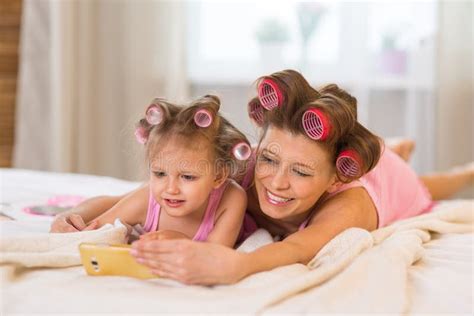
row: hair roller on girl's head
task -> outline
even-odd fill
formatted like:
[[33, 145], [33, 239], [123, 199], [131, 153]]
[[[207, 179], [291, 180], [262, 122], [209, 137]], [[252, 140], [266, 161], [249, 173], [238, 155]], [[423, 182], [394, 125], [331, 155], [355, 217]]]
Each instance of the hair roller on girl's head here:
[[232, 152], [233, 156], [238, 160], [247, 160], [251, 155], [251, 149], [250, 145], [243, 141], [238, 143], [233, 147]]
[[247, 108], [249, 116], [258, 126], [262, 126], [264, 122], [264, 109], [261, 104], [258, 98], [253, 98], [248, 104]]
[[155, 104], [152, 104], [147, 108], [145, 117], [147, 122], [151, 125], [156, 125], [160, 124], [163, 120], [164, 114], [163, 108], [159, 105]]
[[258, 86], [258, 97], [262, 106], [266, 109], [269, 110], [282, 106], [284, 101], [284, 97], [283, 93], [280, 88], [274, 80], [266, 78]]
[[341, 152], [338, 156], [336, 162], [336, 166], [341, 175], [347, 178], [356, 178], [362, 175], [362, 165], [361, 160], [358, 154], [355, 150], [351, 149], [346, 149]]
[[140, 126], [136, 128], [135, 133], [134, 132], [137, 142], [139, 142], [141, 144], [145, 144], [148, 138], [148, 135], [149, 133], [144, 127]]
[[213, 116], [212, 116], [211, 112], [205, 109], [199, 109], [194, 115], [194, 121], [197, 126], [204, 128], [208, 127], [212, 124], [213, 120]]
[[331, 125], [329, 120], [326, 116], [323, 111], [315, 108], [310, 108], [303, 113], [302, 120], [302, 125], [307, 135], [311, 138], [315, 140], [325, 140], [329, 136], [331, 129]]

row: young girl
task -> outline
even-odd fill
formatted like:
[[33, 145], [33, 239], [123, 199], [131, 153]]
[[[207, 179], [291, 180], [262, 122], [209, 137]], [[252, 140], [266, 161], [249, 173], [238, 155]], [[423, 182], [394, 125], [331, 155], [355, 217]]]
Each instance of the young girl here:
[[197, 243], [187, 240], [141, 240], [134, 243], [132, 253], [138, 261], [150, 267], [155, 274], [191, 284], [224, 284], [233, 283], [250, 274], [294, 263], [308, 263], [324, 245], [341, 232], [351, 227], [358, 227], [371, 231], [390, 224], [397, 220], [418, 215], [431, 210], [434, 200], [446, 197], [473, 183], [473, 165], [450, 172], [420, 179], [404, 160], [395, 154], [377, 137], [357, 122], [356, 99], [334, 84], [314, 90], [297, 71], [287, 70], [261, 78], [258, 84], [258, 97], [249, 103], [249, 114], [263, 129], [258, 149], [249, 170], [254, 178], [247, 189], [248, 203], [247, 211], [258, 225], [282, 240], [245, 253], [210, 243]]
[[138, 189], [123, 196], [120, 201], [103, 213], [103, 207], [108, 204], [100, 197], [90, 199], [69, 212], [57, 217], [52, 224], [50, 232], [67, 232], [94, 229], [108, 223], [112, 223], [118, 218], [125, 224], [132, 226], [138, 225], [146, 232], [158, 232], [152, 237], [156, 239], [184, 238], [233, 246], [240, 230], [247, 203], [246, 193], [231, 177], [237, 179], [245, 172], [247, 158], [252, 154], [246, 137], [218, 113], [220, 102], [216, 96], [205, 96], [186, 107], [178, 106], [157, 98], [147, 109], [145, 118], [139, 121], [135, 134], [139, 142], [145, 145], [150, 176], [149, 182]]

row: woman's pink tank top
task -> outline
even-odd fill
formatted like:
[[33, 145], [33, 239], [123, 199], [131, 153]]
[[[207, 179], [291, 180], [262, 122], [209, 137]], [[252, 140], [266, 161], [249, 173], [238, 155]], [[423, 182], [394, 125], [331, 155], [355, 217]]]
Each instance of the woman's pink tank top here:
[[[389, 148], [383, 148], [380, 159], [376, 166], [368, 173], [357, 180], [347, 184], [342, 185], [338, 190], [328, 195], [326, 199], [348, 189], [356, 187], [364, 187], [375, 205], [378, 216], [378, 228], [386, 226], [398, 220], [416, 216], [430, 211], [435, 204], [428, 190], [411, 167], [402, 159]], [[300, 227], [300, 229], [304, 228], [310, 219], [309, 217]]]
[[[203, 219], [193, 239], [195, 241], [206, 241], [210, 233], [214, 227], [215, 221], [215, 214], [217, 210], [224, 192], [230, 180], [227, 180], [218, 188], [211, 191], [207, 207], [205, 211]], [[146, 220], [143, 228], [145, 232], [149, 232], [156, 231], [159, 226], [159, 222], [161, 207], [150, 192], [149, 197], [148, 209], [147, 214]]]

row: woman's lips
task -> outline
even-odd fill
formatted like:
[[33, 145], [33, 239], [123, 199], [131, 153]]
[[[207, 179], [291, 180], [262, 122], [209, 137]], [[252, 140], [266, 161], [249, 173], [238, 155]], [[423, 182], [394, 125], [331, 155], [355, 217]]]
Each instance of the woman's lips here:
[[280, 206], [285, 205], [294, 200], [293, 198], [287, 198], [279, 196], [273, 193], [272, 193], [266, 189], [265, 190], [265, 196], [267, 200], [270, 204]]

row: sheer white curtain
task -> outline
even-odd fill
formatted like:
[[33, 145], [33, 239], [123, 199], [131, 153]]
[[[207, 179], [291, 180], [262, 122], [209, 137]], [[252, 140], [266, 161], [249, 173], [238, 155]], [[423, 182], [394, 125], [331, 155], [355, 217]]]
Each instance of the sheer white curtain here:
[[129, 179], [139, 179], [143, 169], [139, 146], [134, 142], [133, 127], [149, 101], [157, 95], [179, 101], [187, 98], [187, 88], [185, 62], [185, 11], [183, 2], [165, 1], [133, 1], [119, 0], [77, 1], [25, 0], [24, 5], [21, 41], [21, 55], [18, 94], [14, 167], [67, 172], [75, 172], [107, 175]]

